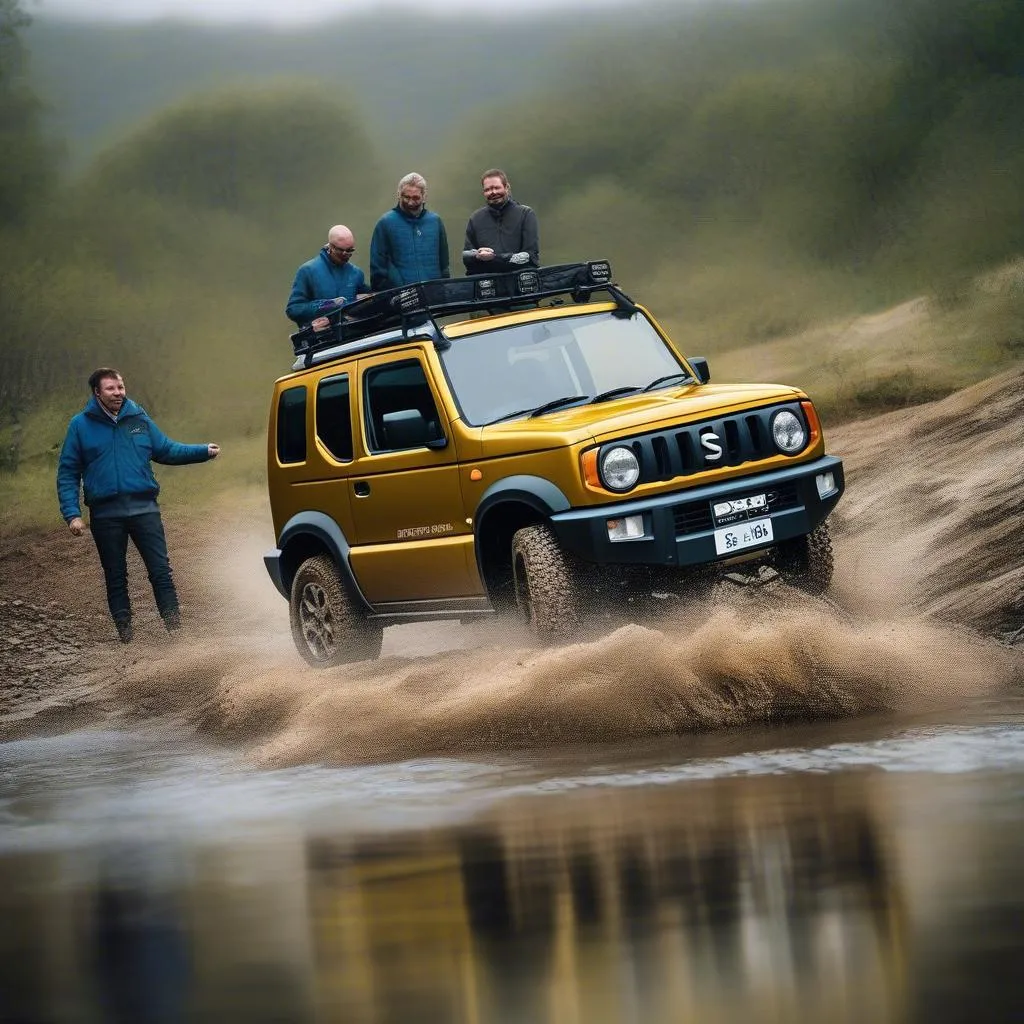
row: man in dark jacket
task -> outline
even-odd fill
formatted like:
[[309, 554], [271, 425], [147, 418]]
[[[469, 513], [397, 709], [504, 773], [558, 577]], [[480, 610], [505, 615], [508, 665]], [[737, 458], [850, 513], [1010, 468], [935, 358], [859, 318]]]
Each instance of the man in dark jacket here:
[[512, 199], [509, 180], [502, 170], [495, 168], [484, 172], [481, 179], [486, 205], [472, 214], [467, 225], [463, 256], [463, 261], [468, 274], [488, 274], [508, 272], [530, 266], [540, 266], [538, 224], [536, 214], [531, 208]]
[[327, 242], [316, 256], [298, 268], [286, 308], [286, 315], [300, 327], [310, 323], [316, 328], [318, 323], [327, 326], [325, 315], [369, 292], [362, 270], [350, 262], [355, 246], [353, 233], [345, 225], [336, 225], [330, 229]]
[[378, 220], [371, 239], [371, 290], [377, 291], [422, 281], [450, 277], [448, 242], [444, 225], [439, 215], [426, 209], [427, 181], [420, 175], [414, 172], [404, 176], [398, 183], [396, 206]]
[[124, 381], [117, 370], [105, 367], [95, 370], [88, 380], [92, 395], [83, 411], [72, 418], [62, 447], [57, 472], [57, 487], [61, 513], [74, 536], [81, 536], [86, 528], [81, 516], [80, 491], [84, 489], [85, 502], [90, 511], [90, 527], [104, 572], [109, 609], [122, 642], [132, 640], [131, 606], [127, 586], [127, 545], [130, 537], [144, 560], [158, 609], [169, 632], [180, 628], [181, 620], [157, 497], [160, 488], [152, 472], [151, 460], [166, 464], [187, 464], [216, 458], [220, 451], [218, 444], [183, 444], [167, 438], [138, 403], [126, 398]]

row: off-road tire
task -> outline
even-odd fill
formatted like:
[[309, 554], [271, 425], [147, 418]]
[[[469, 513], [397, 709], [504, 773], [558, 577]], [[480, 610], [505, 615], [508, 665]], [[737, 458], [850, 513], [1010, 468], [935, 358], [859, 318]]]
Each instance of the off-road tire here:
[[340, 577], [334, 561], [325, 553], [304, 560], [293, 578], [289, 605], [292, 636], [299, 653], [313, 667], [327, 667], [380, 657], [383, 628], [368, 621], [349, 593]]
[[550, 527], [543, 523], [522, 528], [515, 533], [512, 540], [512, 565], [516, 605], [522, 619], [532, 627], [539, 639], [545, 642], [566, 642], [574, 638], [581, 628], [580, 595], [576, 571], [569, 556], [565, 553]]
[[807, 535], [782, 542], [775, 550], [775, 567], [784, 581], [814, 596], [823, 594], [831, 583], [834, 567], [834, 559], [828, 521], [822, 523]]

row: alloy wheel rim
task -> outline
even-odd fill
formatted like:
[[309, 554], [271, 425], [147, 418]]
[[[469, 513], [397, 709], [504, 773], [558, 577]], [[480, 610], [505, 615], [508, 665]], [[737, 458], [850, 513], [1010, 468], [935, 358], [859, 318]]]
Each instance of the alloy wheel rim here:
[[299, 607], [299, 618], [302, 635], [307, 646], [313, 655], [320, 660], [327, 660], [335, 651], [335, 642], [333, 618], [330, 602], [326, 591], [316, 583], [309, 583], [304, 586]]

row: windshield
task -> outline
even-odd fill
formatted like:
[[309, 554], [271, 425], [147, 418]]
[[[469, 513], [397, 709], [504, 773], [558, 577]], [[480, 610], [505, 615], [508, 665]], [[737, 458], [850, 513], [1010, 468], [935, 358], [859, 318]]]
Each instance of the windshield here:
[[639, 390], [659, 378], [684, 372], [684, 366], [641, 312], [626, 318], [605, 312], [534, 322], [453, 339], [451, 346], [440, 355], [464, 420], [471, 425], [482, 425], [519, 414], [525, 417], [544, 404], [577, 395], [582, 402], [616, 389]]

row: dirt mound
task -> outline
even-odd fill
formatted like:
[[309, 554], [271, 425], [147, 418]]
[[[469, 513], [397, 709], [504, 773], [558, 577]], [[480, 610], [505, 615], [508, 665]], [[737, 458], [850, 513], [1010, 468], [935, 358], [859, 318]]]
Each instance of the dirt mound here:
[[1019, 642], [1024, 615], [1024, 521], [1020, 510], [1019, 481], [1024, 460], [1024, 370], [1017, 369], [930, 404], [877, 417], [827, 433], [829, 448], [844, 459], [848, 488], [832, 519], [842, 569], [836, 590], [837, 599], [851, 608], [919, 612], [945, 621], [967, 625], [1004, 640]]

